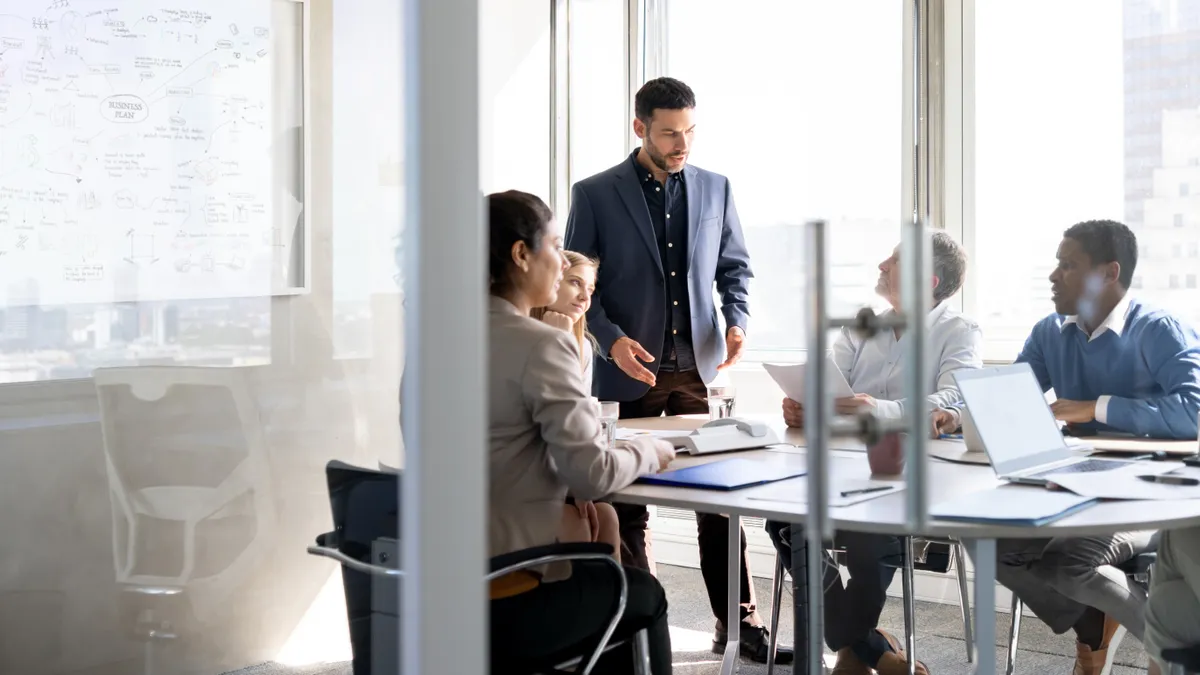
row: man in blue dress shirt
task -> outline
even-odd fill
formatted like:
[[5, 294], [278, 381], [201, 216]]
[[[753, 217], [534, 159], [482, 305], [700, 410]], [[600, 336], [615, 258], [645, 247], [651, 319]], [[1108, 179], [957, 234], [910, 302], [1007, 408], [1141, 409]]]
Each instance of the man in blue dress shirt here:
[[[1035, 325], [1016, 361], [1029, 363], [1044, 391], [1054, 389], [1057, 399], [1051, 406], [1055, 416], [1077, 434], [1111, 431], [1164, 439], [1196, 439], [1200, 397], [1200, 334], [1167, 312], [1142, 303], [1128, 293], [1137, 261], [1137, 243], [1134, 234], [1123, 224], [1111, 221], [1086, 221], [1068, 228], [1057, 251], [1058, 265], [1049, 277], [1056, 311]], [[1111, 638], [1120, 624], [1141, 641], [1145, 633], [1146, 594], [1115, 567], [1148, 548], [1153, 532], [1130, 532], [1091, 537], [1005, 540], [998, 542], [998, 579], [1058, 634], [1074, 629], [1077, 639], [1076, 675], [1100, 674]]]

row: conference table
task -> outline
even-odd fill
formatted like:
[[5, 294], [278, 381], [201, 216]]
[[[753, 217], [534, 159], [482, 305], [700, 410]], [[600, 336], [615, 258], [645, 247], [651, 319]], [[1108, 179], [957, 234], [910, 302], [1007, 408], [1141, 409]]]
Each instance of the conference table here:
[[[907, 524], [905, 495], [902, 490], [855, 504], [828, 509], [836, 530], [904, 536], [951, 537], [963, 542], [974, 565], [974, 630], [975, 674], [993, 675], [996, 667], [995, 620], [996, 541], [1003, 538], [1082, 536], [1141, 530], [1175, 529], [1200, 525], [1200, 500], [1104, 502], [1037, 528], [1020, 525], [962, 522], [931, 519], [922, 531], [912, 531]], [[615, 502], [664, 506], [729, 516], [729, 614], [725, 624], [729, 635], [721, 670], [722, 675], [732, 675], [737, 669], [739, 645], [740, 518], [757, 517], [803, 525], [807, 517], [806, 476], [730, 492], [643, 484], [635, 484], [612, 496]], [[990, 466], [967, 461], [945, 461], [937, 458], [963, 455], [962, 440], [932, 440], [929, 447], [929, 506], [981, 491], [995, 490], [998, 505], [1024, 491], [1044, 488], [1008, 485], [998, 480]], [[679, 455], [670, 467], [676, 469], [735, 457], [799, 469], [807, 467], [803, 430], [786, 428], [780, 417], [747, 416], [772, 427], [783, 443], [766, 449], [701, 455]], [[830, 442], [830, 494], [842, 485], [889, 478], [870, 475], [863, 444], [852, 439], [836, 439]], [[689, 433], [708, 420], [704, 415], [620, 420], [618, 428]], [[807, 672], [808, 649], [823, 649], [821, 644], [809, 645], [804, 627], [808, 622], [801, 609], [807, 604], [803, 589], [796, 588], [795, 673]], [[806, 563], [804, 537], [793, 537], [793, 579], [803, 586]], [[1139, 441], [1125, 451], [1168, 447], [1152, 441]], [[794, 498], [789, 492], [783, 485], [794, 486]]]

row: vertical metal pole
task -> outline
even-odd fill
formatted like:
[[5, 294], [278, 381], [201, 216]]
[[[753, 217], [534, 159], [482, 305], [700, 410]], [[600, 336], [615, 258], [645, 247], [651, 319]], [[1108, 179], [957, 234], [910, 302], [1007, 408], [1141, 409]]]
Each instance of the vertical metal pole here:
[[912, 98], [912, 108], [911, 112], [912, 122], [912, 169], [913, 173], [912, 220], [919, 221], [922, 208], [923, 183], [924, 179], [921, 162], [923, 121], [922, 72], [921, 65], [922, 57], [921, 44], [922, 0], [911, 0], [912, 22]]
[[906, 501], [908, 532], [920, 535], [927, 523], [927, 475], [926, 454], [929, 432], [928, 376], [931, 371], [927, 347], [928, 317], [932, 300], [931, 281], [932, 275], [930, 237], [928, 231], [919, 220], [905, 224], [901, 248], [901, 304], [906, 320], [905, 368], [904, 372], [908, 431], [905, 441], [905, 461], [907, 477]]
[[570, 173], [569, 159], [570, 155], [569, 103], [570, 97], [570, 0], [550, 0], [550, 71], [549, 90], [550, 140], [550, 169], [549, 204], [555, 213], [566, 213], [569, 209]]
[[832, 410], [831, 393], [826, 386], [826, 363], [828, 315], [827, 290], [827, 221], [819, 220], [807, 223], [807, 289], [806, 329], [808, 341], [804, 414], [807, 454], [808, 521], [805, 530], [807, 541], [809, 604], [809, 675], [822, 675], [823, 671], [823, 588], [823, 566], [822, 555], [825, 541], [833, 538], [833, 527], [828, 511], [828, 468], [829, 424]]
[[973, 671], [974, 675], [993, 675], [996, 670], [995, 624], [996, 620], [995, 581], [997, 548], [995, 539], [969, 539], [962, 542], [968, 547], [974, 567], [974, 598], [976, 657]]
[[[402, 577], [400, 636], [401, 672], [405, 675], [436, 673], [484, 673], [487, 667], [486, 522], [487, 469], [463, 471], [463, 467], [485, 467], [487, 363], [486, 233], [479, 187], [479, 0], [404, 0], [402, 45], [404, 76], [406, 322], [403, 426], [407, 442], [400, 506]], [[438, 370], [447, 362], [456, 365], [454, 378]], [[447, 513], [458, 521], [452, 531], [445, 526]], [[455, 298], [451, 319], [447, 298]]]
[[642, 5], [641, 0], [626, 0], [623, 4], [623, 9], [626, 32], [626, 39], [624, 45], [624, 52], [626, 67], [626, 90], [625, 107], [627, 119], [626, 134], [629, 142], [627, 151], [631, 152], [640, 145], [633, 131], [632, 122], [634, 115], [634, 102], [636, 93], [643, 83], [644, 63], [643, 35], [644, 31]]

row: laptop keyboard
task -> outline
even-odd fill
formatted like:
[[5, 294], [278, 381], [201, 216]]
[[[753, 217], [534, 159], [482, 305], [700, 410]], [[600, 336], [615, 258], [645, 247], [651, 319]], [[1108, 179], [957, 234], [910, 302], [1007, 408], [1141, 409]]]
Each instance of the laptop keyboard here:
[[1052, 469], [1027, 476], [1030, 478], [1042, 478], [1051, 474], [1095, 472], [1114, 470], [1128, 465], [1129, 462], [1099, 459], [1089, 459], [1062, 467]]

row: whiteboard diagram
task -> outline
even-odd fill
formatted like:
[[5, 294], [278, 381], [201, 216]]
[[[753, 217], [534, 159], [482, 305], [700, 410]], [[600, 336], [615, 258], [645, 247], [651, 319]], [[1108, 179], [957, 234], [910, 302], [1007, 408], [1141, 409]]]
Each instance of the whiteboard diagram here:
[[270, 295], [278, 226], [274, 207], [273, 140], [282, 134], [274, 123], [271, 4], [268, 0], [109, 0], [0, 0], [0, 300], [7, 304], [64, 304], [259, 296]]

